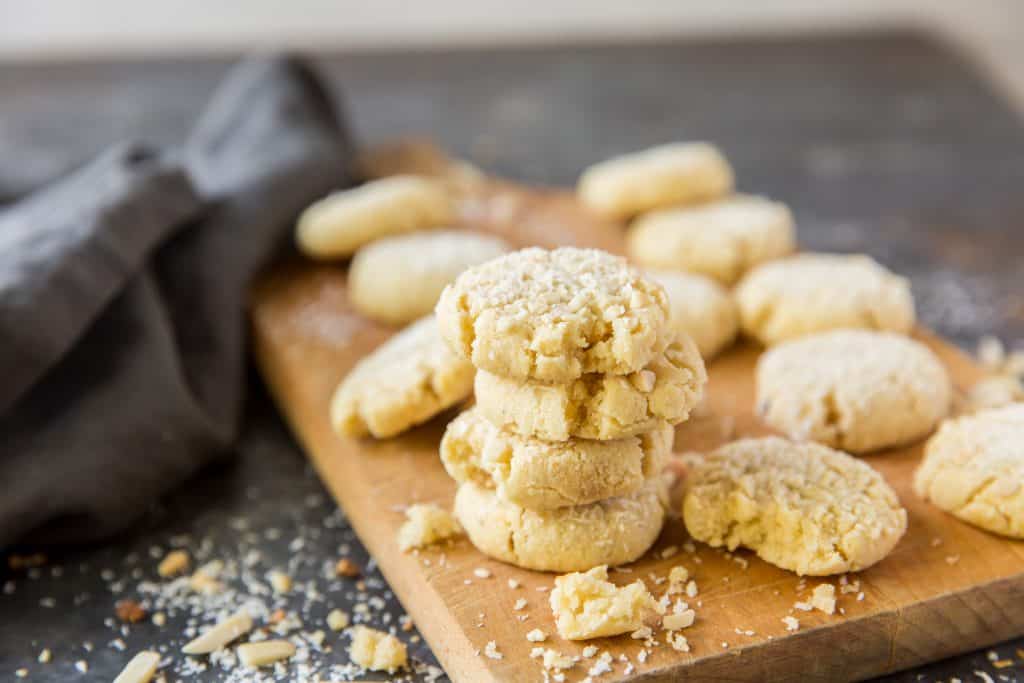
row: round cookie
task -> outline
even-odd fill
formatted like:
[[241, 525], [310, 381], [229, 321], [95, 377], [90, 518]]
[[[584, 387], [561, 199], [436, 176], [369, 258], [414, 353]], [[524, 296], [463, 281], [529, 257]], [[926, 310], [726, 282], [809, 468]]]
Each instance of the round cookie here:
[[691, 536], [714, 547], [726, 546], [730, 551], [740, 546], [749, 548], [767, 562], [802, 575], [821, 576], [865, 569], [884, 558], [895, 546], [906, 530], [907, 516], [894, 491], [877, 471], [854, 457], [814, 443], [798, 443], [775, 437], [740, 440], [726, 445], [708, 455], [687, 474], [682, 517]]
[[359, 437], [371, 434], [379, 439], [393, 436], [427, 420], [449, 407], [467, 398], [471, 394], [475, 369], [470, 363], [454, 354], [441, 338], [434, 316], [428, 316], [396, 334], [356, 364], [340, 384], [332, 398], [330, 417], [335, 431], [344, 436]]
[[798, 440], [812, 440], [851, 452], [860, 453], [909, 442], [927, 435], [949, 411], [953, 390], [946, 370], [934, 353], [921, 343], [897, 334], [860, 330], [836, 330], [786, 342], [763, 353], [759, 359], [756, 372], [756, 404], [758, 413], [766, 423]]
[[915, 322], [914, 304], [908, 281], [892, 273], [866, 255], [801, 254], [790, 258], [765, 264], [751, 271], [739, 284], [735, 292], [743, 331], [767, 345], [811, 333], [840, 328], [859, 328], [909, 333]]
[[603, 440], [627, 437], [651, 430], [664, 423], [675, 425], [687, 419], [691, 410], [701, 400], [707, 376], [703, 361], [693, 341], [686, 334], [672, 343], [663, 354], [642, 370], [628, 375], [587, 374], [567, 384], [549, 384], [503, 378], [482, 370], [476, 374], [475, 395], [479, 410], [491, 422], [521, 435], [551, 441], [564, 441], [572, 437]]
[[739, 322], [737, 307], [729, 291], [712, 279], [702, 275], [680, 271], [649, 269], [646, 274], [662, 285], [668, 294], [670, 311], [670, 327], [678, 334], [688, 334], [696, 343], [702, 357], [708, 361], [733, 342], [738, 334]]
[[495, 237], [463, 231], [429, 231], [381, 239], [360, 249], [353, 258], [348, 271], [348, 289], [350, 301], [359, 312], [375, 320], [391, 324], [403, 324], [431, 313], [443, 289], [467, 268], [499, 256], [510, 249], [505, 242]]
[[969, 416], [947, 421], [927, 443], [924, 456], [915, 474], [914, 487], [918, 495], [968, 523], [999, 534], [1016, 538], [1024, 538], [1024, 403], [1017, 403], [997, 409], [984, 411]]
[[439, 227], [450, 223], [455, 213], [453, 202], [443, 184], [438, 181], [419, 176], [399, 175], [369, 182], [359, 187], [334, 193], [314, 203], [302, 212], [296, 226], [296, 239], [298, 247], [308, 256], [318, 259], [346, 258], [364, 245], [385, 236]]
[[634, 221], [627, 235], [627, 249], [631, 260], [645, 267], [682, 270], [705, 275], [725, 284], [732, 284], [751, 268], [759, 264], [791, 253], [796, 245], [792, 214], [784, 204], [757, 196], [735, 195], [699, 206], [675, 208], [645, 214]]
[[498, 497], [494, 491], [469, 482], [460, 485], [454, 502], [454, 512], [474, 546], [486, 555], [526, 569], [557, 572], [584, 571], [599, 565], [617, 565], [630, 562], [642, 556], [656, 540], [664, 523], [663, 483], [655, 478], [629, 496], [606, 499], [593, 504], [540, 511], [521, 507]]
[[727, 160], [715, 146], [701, 142], [666, 144], [638, 152], [613, 158], [589, 167], [582, 173], [577, 186], [577, 195], [583, 204], [605, 216], [622, 219], [647, 211], [668, 206], [704, 201], [730, 193], [733, 187], [733, 171]]
[[441, 459], [450, 476], [460, 483], [468, 481], [496, 490], [498, 497], [523, 507], [540, 510], [589, 504], [608, 498], [634, 493], [649, 479], [659, 476], [674, 440], [674, 429], [664, 423], [645, 434], [607, 441], [577, 439], [561, 442], [552, 442], [521, 436], [495, 426], [476, 407], [463, 412], [448, 425], [440, 447]]
[[476, 367], [503, 377], [558, 383], [570, 382], [585, 373], [628, 374], [642, 369], [664, 350], [669, 341], [667, 296], [660, 286], [645, 278], [622, 258], [597, 250], [565, 247], [551, 251], [537, 248], [523, 249], [466, 270], [442, 294], [436, 309], [442, 335], [457, 353], [471, 360]]

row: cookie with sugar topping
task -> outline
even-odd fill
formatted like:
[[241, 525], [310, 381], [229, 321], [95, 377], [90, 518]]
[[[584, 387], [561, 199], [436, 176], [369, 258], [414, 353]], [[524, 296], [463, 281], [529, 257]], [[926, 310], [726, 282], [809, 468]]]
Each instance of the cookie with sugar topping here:
[[756, 372], [756, 408], [764, 421], [795, 439], [809, 439], [851, 452], [861, 453], [902, 444], [925, 437], [949, 411], [953, 394], [952, 382], [939, 358], [924, 344], [898, 334], [860, 330], [836, 330], [791, 340], [771, 348], [759, 357]]
[[550, 251], [537, 248], [523, 249], [466, 270], [442, 294], [436, 309], [442, 335], [456, 352], [478, 367], [501, 377], [557, 383], [569, 382], [586, 373], [628, 374], [641, 370], [664, 351], [670, 340], [668, 298], [661, 286], [645, 277], [622, 258], [597, 250], [566, 247]]
[[1024, 403], [1015, 403], [1001, 408], [988, 410], [945, 422], [925, 446], [925, 454], [915, 474], [914, 487], [917, 494], [962, 520], [986, 530], [1014, 538], [1024, 538]]
[[330, 417], [335, 431], [344, 436], [359, 437], [371, 434], [379, 439], [393, 436], [425, 421], [471, 395], [475, 370], [469, 362], [453, 353], [441, 338], [434, 316], [427, 316], [399, 332], [357, 363], [341, 382], [332, 398]]
[[766, 345], [817, 332], [845, 328], [868, 329], [907, 334], [915, 323], [914, 303], [908, 280], [892, 273], [868, 256], [815, 253], [807, 253], [763, 264], [750, 271], [739, 283], [735, 291], [743, 331]]
[[698, 461], [688, 473], [683, 508], [684, 522], [691, 536], [714, 547], [749, 548], [766, 561], [802, 575], [829, 575], [865, 569], [888, 555], [906, 531], [907, 515], [894, 492], [879, 472], [857, 458], [815, 443], [799, 443], [776, 437], [744, 439], [725, 445]]

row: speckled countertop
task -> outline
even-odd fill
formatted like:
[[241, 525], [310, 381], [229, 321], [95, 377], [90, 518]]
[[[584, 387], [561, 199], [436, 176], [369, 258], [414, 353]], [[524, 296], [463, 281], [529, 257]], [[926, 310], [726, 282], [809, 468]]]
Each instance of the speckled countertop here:
[[[581, 167], [610, 155], [670, 139], [707, 138], [720, 144], [736, 166], [741, 189], [778, 197], [794, 207], [803, 246], [812, 249], [867, 252], [912, 280], [922, 322], [969, 349], [986, 333], [1021, 344], [1024, 332], [1024, 127], [970, 66], [933, 41], [909, 33], [824, 39], [752, 41], [324, 57], [318, 64], [343, 91], [358, 138], [371, 141], [412, 133], [430, 134], [449, 149], [494, 172], [533, 182], [570, 184]], [[158, 560], [171, 547], [187, 547], [197, 561], [222, 559], [233, 599], [251, 599], [309, 637], [305, 660], [280, 671], [280, 680], [343, 680], [353, 673], [345, 653], [346, 640], [326, 627], [325, 614], [336, 607], [379, 627], [396, 627], [419, 664], [411, 679], [438, 675], [432, 655], [413, 630], [403, 631], [402, 609], [305, 461], [253, 373], [245, 433], [234, 461], [214, 467], [158, 505], [136, 530], [105, 545], [55, 555], [40, 569], [6, 573], [0, 580], [0, 680], [12, 680], [22, 666], [32, 681], [111, 680], [133, 652], [155, 646], [174, 653], [212, 604], [189, 604], [155, 579]], [[168, 144], [179, 141], [226, 67], [228, 60], [0, 66], [0, 203], [78, 162], [117, 139], [140, 138]], [[1024, 677], [1024, 639], [889, 677], [890, 681], [1016, 679]], [[216, 663], [202, 672], [175, 658], [167, 680], [244, 680]], [[151, 612], [139, 623], [124, 625], [114, 614], [118, 599], [141, 599]], [[285, 596], [269, 591], [265, 574], [274, 568], [289, 572], [296, 586]], [[362, 569], [361, 578], [337, 578], [332, 565], [345, 555]], [[163, 627], [151, 621], [158, 610], [167, 616]], [[43, 649], [51, 651], [49, 663], [36, 661]]]

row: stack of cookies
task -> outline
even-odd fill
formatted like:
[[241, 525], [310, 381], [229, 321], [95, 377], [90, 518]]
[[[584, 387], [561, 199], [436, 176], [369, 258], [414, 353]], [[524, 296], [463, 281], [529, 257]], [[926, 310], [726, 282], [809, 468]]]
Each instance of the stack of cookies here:
[[447, 472], [460, 483], [454, 512], [477, 548], [490, 556], [525, 568], [552, 571], [574, 571], [629, 562], [641, 556], [656, 540], [664, 520], [665, 489], [660, 470], [673, 445], [674, 425], [684, 421], [701, 398], [707, 374], [696, 346], [688, 336], [672, 336], [666, 292], [620, 258], [597, 250], [566, 248], [549, 251], [533, 248], [509, 254], [467, 270], [442, 295], [436, 310], [442, 336], [454, 351], [476, 366], [476, 404], [449, 424], [440, 449]]

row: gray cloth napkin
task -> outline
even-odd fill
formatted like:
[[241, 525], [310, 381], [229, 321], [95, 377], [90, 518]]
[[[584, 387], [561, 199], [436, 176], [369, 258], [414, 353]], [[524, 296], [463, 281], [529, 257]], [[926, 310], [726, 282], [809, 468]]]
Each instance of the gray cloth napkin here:
[[254, 59], [236, 67], [216, 93], [180, 153], [168, 154], [135, 144], [118, 146], [71, 175], [0, 211], [0, 549], [18, 540], [36, 543], [80, 542], [108, 535], [130, 524], [163, 494], [218, 456], [228, 454], [239, 429], [245, 393], [245, 301], [248, 282], [269, 257], [288, 243], [295, 216], [310, 202], [348, 181], [352, 147], [343, 121], [338, 118], [325, 91], [307, 67], [293, 59]]

